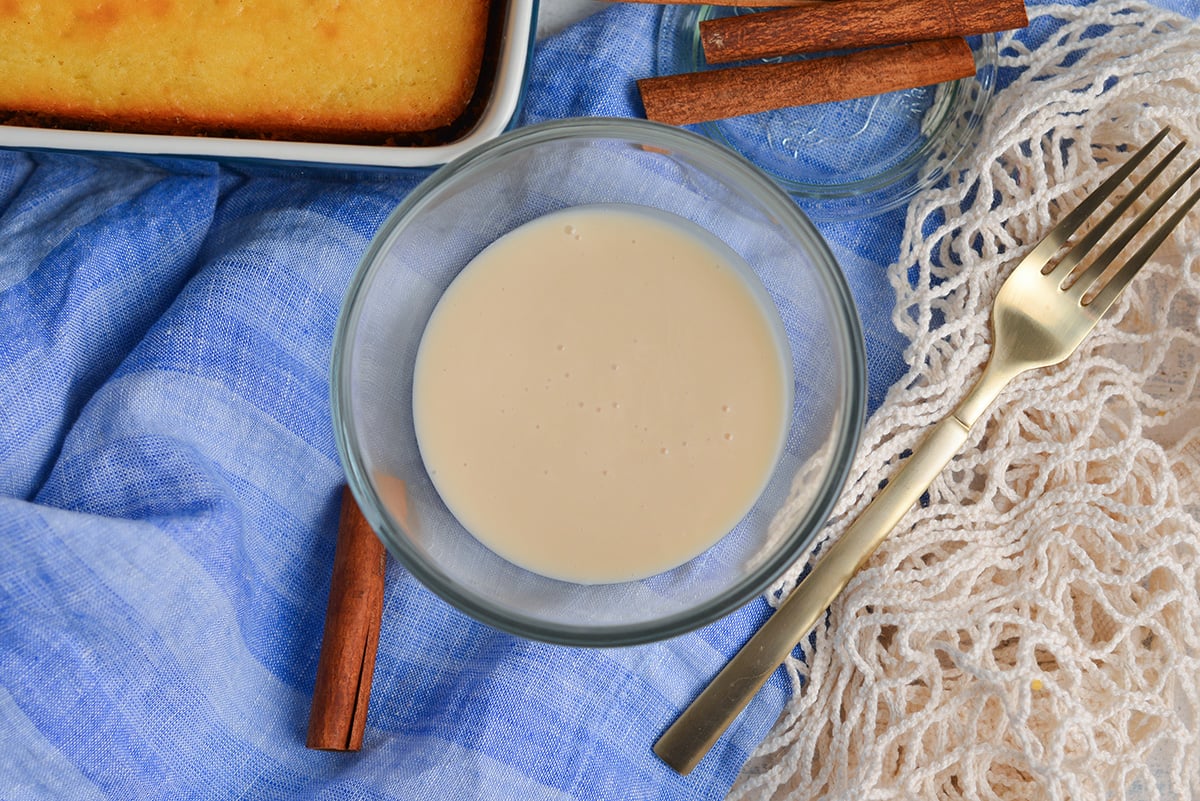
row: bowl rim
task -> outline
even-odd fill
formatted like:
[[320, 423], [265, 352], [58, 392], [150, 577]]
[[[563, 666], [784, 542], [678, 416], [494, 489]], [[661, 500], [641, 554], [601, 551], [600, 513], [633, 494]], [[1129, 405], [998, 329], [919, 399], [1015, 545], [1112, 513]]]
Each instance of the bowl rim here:
[[[542, 122], [518, 128], [475, 148], [435, 171], [405, 196], [377, 230], [355, 270], [344, 293], [333, 338], [330, 378], [331, 417], [338, 451], [350, 489], [368, 523], [398, 562], [428, 589], [474, 620], [527, 639], [569, 646], [608, 647], [635, 645], [666, 639], [698, 629], [749, 604], [804, 555], [822, 529], [845, 484], [858, 444], [866, 409], [866, 354], [861, 324], [848, 282], [824, 238], [796, 203], [766, 173], [729, 148], [690, 131], [638, 118], [578, 117]], [[403, 228], [404, 220], [422, 208], [444, 183], [480, 160], [496, 158], [534, 144], [573, 138], [632, 140], [670, 152], [676, 148], [709, 159], [740, 177], [776, 219], [809, 247], [816, 270], [835, 304], [842, 347], [848, 356], [841, 368], [848, 399], [836, 433], [839, 447], [809, 509], [789, 529], [776, 553], [723, 593], [686, 610], [661, 618], [629, 624], [594, 626], [551, 623], [529, 616], [500, 612], [462, 588], [395, 533], [403, 528], [381, 501], [354, 445], [353, 417], [349, 410], [350, 361], [347, 346], [360, 316], [362, 291], [380, 258]]]

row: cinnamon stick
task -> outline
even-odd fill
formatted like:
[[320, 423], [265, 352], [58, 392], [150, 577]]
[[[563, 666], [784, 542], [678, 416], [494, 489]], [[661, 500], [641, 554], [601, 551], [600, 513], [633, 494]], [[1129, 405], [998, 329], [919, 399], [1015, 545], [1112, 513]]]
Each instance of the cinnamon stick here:
[[894, 44], [951, 37], [962, 37], [1025, 27], [1029, 23], [1024, 0], [828, 0], [803, 6], [707, 20], [699, 24], [701, 42], [707, 63], [717, 64], [795, 54]]
[[836, 101], [928, 85], [973, 75], [976, 69], [972, 53], [964, 38], [927, 41], [800, 61], [743, 66], [644, 79], [637, 82], [647, 118], [669, 124], [684, 125], [793, 106]]
[[752, 7], [794, 7], [820, 5], [831, 1], [829, 0], [614, 0], [617, 2], [661, 5], [665, 4], [678, 5], [698, 5]]
[[363, 516], [348, 488], [343, 488], [331, 584], [306, 743], [310, 749], [353, 751], [361, 748], [381, 624], [386, 556], [384, 547]]

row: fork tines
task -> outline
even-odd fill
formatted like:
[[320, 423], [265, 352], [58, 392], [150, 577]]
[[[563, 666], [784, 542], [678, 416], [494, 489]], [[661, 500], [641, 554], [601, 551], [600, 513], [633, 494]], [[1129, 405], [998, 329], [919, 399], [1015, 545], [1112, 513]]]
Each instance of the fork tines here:
[[[1097, 316], [1101, 315], [1116, 299], [1127, 284], [1200, 199], [1200, 188], [1192, 192], [1104, 284], [1098, 282], [1121, 253], [1147, 224], [1200, 168], [1200, 159], [1194, 162], [1175, 178], [1170, 185], [1137, 214], [1106, 246], [1083, 272], [1071, 280], [1072, 273], [1081, 260], [1107, 235], [1111, 233], [1120, 219], [1183, 150], [1187, 142], [1181, 142], [1152, 166], [1126, 195], [1049, 269], [1043, 271], [1060, 279], [1060, 287]], [[1030, 256], [1038, 255], [1047, 262], [1100, 206], [1149, 155], [1170, 131], [1165, 127], [1116, 170], [1056, 226]]]

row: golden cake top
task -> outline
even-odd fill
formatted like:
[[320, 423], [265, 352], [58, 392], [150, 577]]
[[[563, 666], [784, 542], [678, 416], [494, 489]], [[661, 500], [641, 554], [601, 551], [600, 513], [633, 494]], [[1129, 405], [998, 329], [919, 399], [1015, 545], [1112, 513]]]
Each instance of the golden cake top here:
[[207, 127], [276, 129], [357, 127], [375, 130], [419, 130], [449, 123], [464, 109], [478, 76], [487, 24], [487, 0], [253, 0], [53, 0], [0, 0], [0, 110], [35, 113], [68, 119], [173, 121]]

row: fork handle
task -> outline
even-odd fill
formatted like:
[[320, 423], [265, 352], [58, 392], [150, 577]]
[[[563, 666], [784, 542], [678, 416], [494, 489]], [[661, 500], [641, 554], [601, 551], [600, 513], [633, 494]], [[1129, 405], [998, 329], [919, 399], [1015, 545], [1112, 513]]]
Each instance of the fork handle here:
[[681, 775], [691, 771], [784, 660], [905, 514], [918, 501], [936, 477], [964, 443], [971, 427], [952, 414], [932, 428], [924, 441], [863, 512], [832, 545], [804, 579], [655, 744], [654, 752]]

